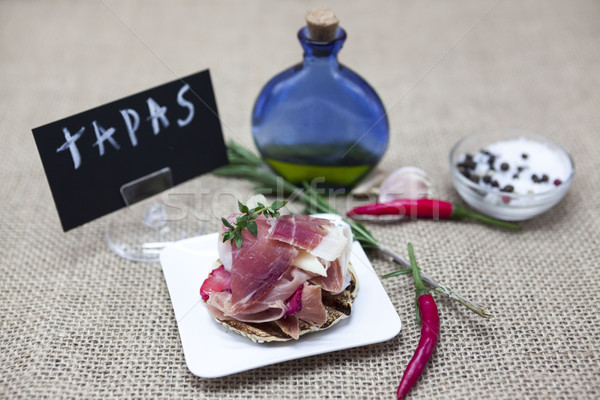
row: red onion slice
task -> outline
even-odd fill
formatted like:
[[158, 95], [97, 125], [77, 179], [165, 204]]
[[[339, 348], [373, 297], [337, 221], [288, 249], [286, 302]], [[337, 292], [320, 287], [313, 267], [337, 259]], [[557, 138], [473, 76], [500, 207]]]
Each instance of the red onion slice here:
[[302, 296], [303, 284], [297, 288], [295, 293], [289, 298], [287, 299], [285, 303], [287, 310], [284, 317], [296, 314], [302, 309]]

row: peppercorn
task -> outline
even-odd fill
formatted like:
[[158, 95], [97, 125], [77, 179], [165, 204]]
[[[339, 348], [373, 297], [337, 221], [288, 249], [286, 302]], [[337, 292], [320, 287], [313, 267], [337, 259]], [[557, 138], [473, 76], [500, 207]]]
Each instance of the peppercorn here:
[[500, 191], [509, 193], [514, 191], [514, 187], [511, 185], [506, 185], [504, 188], [500, 189]]
[[524, 153], [521, 155], [522, 159], [527, 159], [528, 158], [528, 154]]
[[548, 175], [544, 174], [541, 179], [541, 182], [548, 182], [549, 180], [549, 179]]
[[477, 165], [473, 160], [465, 159], [466, 160], [456, 165], [459, 167], [463, 167], [469, 169], [475, 169]]
[[477, 175], [474, 174], [470, 176], [470, 180], [476, 184], [478, 184], [480, 180], [480, 177]]
[[539, 183], [540, 181], [539, 177], [535, 174], [534, 173], [531, 177], [532, 181], [535, 183]]
[[487, 175], [483, 177], [483, 182], [487, 184], [490, 184], [492, 180], [491, 176]]
[[525, 168], [521, 166], [520, 165], [517, 169], [518, 172], [522, 172], [524, 169]]
[[518, 179], [519, 177], [519, 175], [518, 174], [514, 174], [513, 177], [513, 179]]
[[495, 179], [492, 183], [492, 187], [498, 188], [500, 186], [498, 181], [496, 180]]
[[502, 163], [500, 167], [502, 171], [507, 171], [509, 168], [509, 164], [505, 162], [503, 163]]

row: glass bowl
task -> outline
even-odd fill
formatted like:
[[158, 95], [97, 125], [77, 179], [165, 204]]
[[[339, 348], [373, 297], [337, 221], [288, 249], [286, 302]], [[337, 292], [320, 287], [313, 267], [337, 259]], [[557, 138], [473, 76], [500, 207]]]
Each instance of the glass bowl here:
[[[534, 133], [518, 130], [490, 131], [476, 133], [463, 138], [454, 146], [450, 153], [450, 163], [451, 175], [454, 186], [458, 193], [465, 202], [478, 211], [488, 216], [507, 221], [518, 221], [532, 218], [550, 209], [562, 199], [570, 187], [575, 172], [574, 163], [568, 152], [560, 145], [549, 139]], [[547, 191], [535, 193], [516, 193], [504, 192], [483, 183], [476, 183], [461, 173], [457, 165], [462, 161], [465, 154], [475, 154], [495, 143], [520, 138], [528, 139], [543, 144], [552, 150], [557, 158], [569, 170], [566, 179], [562, 179], [559, 185], [550, 184]]]

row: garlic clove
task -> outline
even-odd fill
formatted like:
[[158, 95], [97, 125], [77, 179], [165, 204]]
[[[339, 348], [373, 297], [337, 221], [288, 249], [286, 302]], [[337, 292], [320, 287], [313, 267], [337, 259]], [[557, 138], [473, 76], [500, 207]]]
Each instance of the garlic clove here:
[[432, 198], [432, 183], [425, 171], [419, 168], [411, 166], [407, 166], [394, 171], [384, 180], [379, 189], [379, 202], [386, 202], [401, 198], [409, 198], [413, 199], [424, 198]]

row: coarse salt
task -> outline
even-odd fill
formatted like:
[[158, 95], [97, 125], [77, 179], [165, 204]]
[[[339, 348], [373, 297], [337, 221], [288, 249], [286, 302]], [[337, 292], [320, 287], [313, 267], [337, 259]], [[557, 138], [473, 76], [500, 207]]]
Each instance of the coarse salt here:
[[572, 171], [571, 162], [565, 153], [546, 144], [522, 137], [517, 139], [496, 142], [489, 145], [483, 150], [473, 155], [463, 154], [458, 166], [462, 173], [480, 186], [487, 189], [493, 188], [499, 191], [523, 195], [547, 192], [557, 187], [568, 179]]

